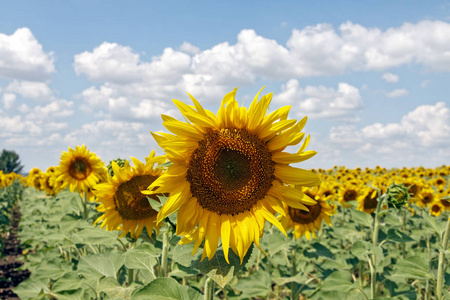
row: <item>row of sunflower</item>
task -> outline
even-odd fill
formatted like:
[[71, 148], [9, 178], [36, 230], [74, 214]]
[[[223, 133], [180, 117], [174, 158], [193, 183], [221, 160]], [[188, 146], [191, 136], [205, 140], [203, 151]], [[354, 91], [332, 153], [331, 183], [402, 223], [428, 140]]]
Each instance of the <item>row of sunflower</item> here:
[[[96, 209], [103, 214], [95, 221], [108, 231], [117, 230], [122, 231], [121, 236], [129, 235], [133, 239], [138, 239], [144, 230], [149, 234], [167, 224], [173, 225], [174, 233], [181, 237], [180, 245], [193, 243], [192, 255], [201, 249], [201, 262], [207, 257], [211, 261], [221, 245], [220, 252], [226, 262], [230, 264], [230, 256], [236, 255], [242, 263], [253, 244], [261, 249], [260, 240], [264, 236], [266, 220], [286, 236], [290, 228], [296, 240], [305, 235], [307, 239], [315, 238], [322, 227], [322, 221], [331, 226], [331, 216], [352, 206], [352, 201], [356, 201], [358, 210], [371, 214], [379, 207], [379, 201], [392, 185], [399, 184], [408, 187], [413, 197], [404, 197], [413, 213], [416, 206], [429, 206], [431, 213], [437, 216], [447, 207], [444, 195], [448, 192], [448, 171], [446, 167], [433, 171], [421, 168], [415, 169], [386, 170], [382, 168], [350, 170], [342, 167], [336, 167], [330, 170], [316, 170], [308, 171], [295, 166], [315, 155], [316, 151], [306, 150], [310, 139], [301, 132], [306, 123], [306, 118], [299, 120], [288, 119], [290, 107], [286, 106], [268, 114], [268, 108], [272, 98], [272, 94], [262, 96], [256, 95], [249, 108], [239, 106], [235, 98], [236, 89], [224, 96], [217, 114], [205, 109], [190, 95], [193, 105], [174, 100], [186, 121], [183, 122], [162, 114], [163, 124], [170, 133], [160, 132], [151, 133], [165, 154], [157, 157], [153, 150], [144, 163], [132, 157], [133, 167], [128, 160], [112, 161], [108, 169], [98, 156], [90, 151], [83, 145], [62, 153], [59, 166], [49, 168], [45, 173], [33, 168], [26, 179], [27, 184], [45, 191], [51, 195], [67, 188], [72, 192], [80, 193], [84, 201], [97, 201]], [[289, 153], [286, 148], [302, 143], [297, 152]], [[167, 242], [164, 234], [162, 262], [164, 260], [164, 246]]]
[[[145, 164], [132, 157], [133, 168], [127, 160], [122, 161], [122, 167], [113, 161], [108, 172], [100, 158], [82, 145], [61, 154], [60, 166], [49, 167], [45, 173], [36, 168], [32, 169], [26, 179], [27, 183], [52, 195], [65, 188], [75, 191], [92, 201], [97, 200], [102, 204], [96, 209], [104, 214], [97, 221], [107, 230], [122, 230], [122, 235], [129, 233], [134, 238], [139, 237], [144, 227], [151, 233], [154, 228], [158, 229], [166, 217], [178, 211], [176, 234], [183, 237], [182, 243], [195, 242], [195, 250], [204, 242], [203, 255], [210, 259], [214, 256], [220, 237], [227, 260], [229, 247], [242, 259], [253, 242], [258, 246], [267, 220], [283, 232], [293, 228], [295, 237], [314, 237], [323, 220], [330, 225], [338, 204], [346, 209], [351, 201], [358, 201], [357, 209], [370, 214], [375, 211], [379, 198], [393, 182], [404, 184], [412, 195], [409, 205], [412, 213], [415, 205], [429, 209], [431, 214], [437, 216], [450, 208], [450, 203], [442, 198], [450, 192], [446, 178], [450, 170], [444, 166], [433, 170], [420, 168], [389, 170], [380, 167], [350, 170], [344, 167], [308, 171], [292, 166], [315, 155], [316, 151], [304, 150], [310, 141], [301, 131], [306, 123], [306, 118], [299, 121], [287, 119], [290, 106], [283, 107], [267, 115], [272, 94], [265, 95], [258, 101], [259, 93], [248, 108], [239, 106], [235, 99], [236, 89], [224, 97], [217, 115], [205, 109], [190, 95], [193, 105], [174, 100], [187, 122], [183, 122], [162, 114], [163, 124], [171, 133], [151, 133], [159, 145], [165, 152], [165, 156], [156, 156], [153, 150]], [[168, 199], [158, 212], [152, 208], [150, 199], [160, 202], [160, 196]], [[299, 143], [305, 139], [297, 153], [285, 153], [286, 147]]]

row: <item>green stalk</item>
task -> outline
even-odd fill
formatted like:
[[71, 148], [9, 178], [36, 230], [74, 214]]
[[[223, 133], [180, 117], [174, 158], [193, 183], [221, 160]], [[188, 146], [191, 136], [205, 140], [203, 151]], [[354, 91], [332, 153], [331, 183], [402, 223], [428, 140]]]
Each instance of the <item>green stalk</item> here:
[[160, 276], [163, 277], [167, 277], [168, 275], [168, 259], [169, 241], [168, 239], [169, 231], [166, 227], [166, 229], [163, 234], [163, 244], [161, 262], [161, 269]]
[[[294, 248], [291, 252], [292, 261], [291, 270], [291, 277], [294, 277], [296, 274], [296, 249]], [[296, 285], [294, 281], [292, 281], [291, 284], [291, 300], [293, 300], [297, 299], [296, 296], [296, 292], [295, 287]]]
[[83, 211], [83, 219], [85, 219], [86, 220], [88, 216], [87, 203], [87, 194], [86, 192], [82, 193], [84, 194], [82, 199]]
[[442, 249], [440, 249], [439, 254], [438, 276], [437, 280], [436, 295], [438, 300], [442, 299], [443, 280], [444, 274], [443, 270], [444, 260], [444, 256], [445, 252], [447, 249], [449, 236], [450, 228], [450, 217], [447, 222], [446, 228], [444, 233], [444, 237], [442, 241]]
[[204, 300], [212, 300], [214, 295], [214, 290], [215, 284], [213, 280], [209, 277], [208, 277], [205, 282], [204, 291]]
[[[373, 234], [373, 239], [372, 237], [373, 244], [376, 248], [378, 245], [379, 223], [379, 215], [381, 208], [383, 201], [384, 203], [385, 195], [383, 195], [378, 198], [378, 202], [377, 207], [375, 213], [374, 225]], [[376, 255], [372, 253], [371, 281], [371, 299], [374, 299], [376, 294]]]

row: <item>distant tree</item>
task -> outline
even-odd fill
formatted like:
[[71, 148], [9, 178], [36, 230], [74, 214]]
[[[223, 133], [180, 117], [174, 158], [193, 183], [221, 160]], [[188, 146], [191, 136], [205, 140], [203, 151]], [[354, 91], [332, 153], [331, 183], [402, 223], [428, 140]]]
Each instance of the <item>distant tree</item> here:
[[15, 151], [11, 151], [3, 149], [1, 154], [0, 157], [0, 170], [2, 170], [5, 174], [13, 172], [18, 173], [22, 172], [23, 166], [19, 160], [19, 156]]

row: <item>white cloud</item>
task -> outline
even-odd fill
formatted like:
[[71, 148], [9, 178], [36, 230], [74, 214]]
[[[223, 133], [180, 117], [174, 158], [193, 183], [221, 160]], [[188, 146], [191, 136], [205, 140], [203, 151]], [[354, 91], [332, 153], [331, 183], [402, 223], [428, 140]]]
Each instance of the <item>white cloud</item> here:
[[399, 79], [398, 75], [388, 72], [389, 73], [384, 73], [381, 78], [387, 82], [393, 83], [397, 83], [399, 80]]
[[16, 100], [16, 95], [12, 93], [4, 93], [2, 99], [3, 97], [3, 104], [5, 108], [6, 109], [8, 110], [12, 108]]
[[299, 114], [306, 115], [312, 118], [323, 119], [344, 119], [348, 121], [354, 120], [356, 111], [362, 109], [364, 105], [359, 92], [357, 88], [346, 83], [339, 83], [337, 90], [323, 86], [307, 86], [303, 88], [300, 87], [298, 80], [292, 79], [282, 86], [282, 92], [274, 97], [284, 104], [292, 104], [295, 110], [299, 111]]
[[198, 54], [200, 51], [201, 50], [197, 47], [185, 41], [180, 45], [179, 50], [187, 53], [193, 55]]
[[428, 86], [431, 82], [431, 80], [425, 80], [421, 82], [420, 86], [423, 88], [429, 87]]
[[[450, 148], [450, 108], [443, 102], [439, 102], [434, 105], [421, 105], [401, 118], [400, 122], [387, 124], [377, 123], [359, 129], [354, 125], [348, 125], [331, 128], [328, 138], [331, 144], [327, 147], [331, 149], [337, 148], [348, 149], [342, 152], [347, 156], [344, 160], [357, 162], [374, 161], [380, 165], [398, 167], [404, 165], [411, 166], [428, 165], [433, 165], [434, 162], [442, 164], [442, 150]], [[373, 157], [377, 157], [376, 161]]]
[[13, 80], [7, 87], [6, 85], [5, 91], [6, 91], [18, 94], [25, 98], [27, 98], [35, 100], [44, 101], [48, 102], [55, 99], [52, 91], [46, 83], [42, 82], [23, 81]]
[[406, 89], [396, 89], [394, 90], [389, 92], [385, 92], [386, 97], [391, 98], [397, 98], [404, 97], [410, 94], [409, 93]]
[[50, 74], [55, 72], [54, 63], [54, 58], [52, 52], [45, 53], [42, 47], [28, 28], [19, 28], [11, 35], [0, 34], [0, 77], [15, 79], [38, 81], [43, 81], [49, 79]]

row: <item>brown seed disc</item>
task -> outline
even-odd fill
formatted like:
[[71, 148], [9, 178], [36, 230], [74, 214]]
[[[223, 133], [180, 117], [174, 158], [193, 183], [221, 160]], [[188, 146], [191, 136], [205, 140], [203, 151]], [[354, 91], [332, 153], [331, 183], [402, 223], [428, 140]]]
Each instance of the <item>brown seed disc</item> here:
[[[136, 176], [120, 185], [114, 196], [114, 201], [116, 209], [123, 219], [136, 220], [157, 215], [157, 212], [150, 205], [146, 195], [142, 194], [141, 191], [146, 189], [158, 176], [146, 175], [142, 175], [140, 176]], [[159, 201], [158, 197], [155, 195], [149, 195], [150, 198]]]
[[365, 208], [363, 209], [374, 209], [377, 207], [378, 203], [378, 197], [376, 192], [372, 198], [373, 190], [371, 190], [370, 193], [367, 194], [363, 201], [364, 201], [363, 207]]
[[76, 179], [79, 180], [83, 180], [87, 178], [91, 173], [92, 171], [92, 167], [90, 163], [85, 158], [81, 157], [77, 157], [70, 163], [68, 171], [71, 177]]
[[309, 212], [304, 210], [288, 207], [288, 212], [291, 218], [295, 223], [304, 224], [308, 224], [314, 222], [319, 216], [321, 212], [322, 208], [320, 202], [315, 203], [317, 204], [311, 205], [305, 205], [309, 210]]
[[272, 185], [274, 178], [274, 164], [271, 153], [265, 143], [255, 135], [251, 134], [245, 129], [224, 128], [220, 130], [208, 132], [203, 140], [199, 142], [199, 146], [192, 154], [188, 163], [187, 179], [190, 184], [190, 191], [203, 208], [219, 214], [229, 214], [234, 215], [249, 210], [266, 195]]
[[346, 190], [343, 196], [344, 201], [346, 202], [354, 200], [356, 200], [356, 199], [358, 195], [357, 191], [352, 189], [347, 189], [349, 190]]

